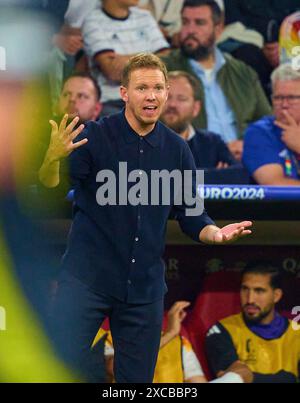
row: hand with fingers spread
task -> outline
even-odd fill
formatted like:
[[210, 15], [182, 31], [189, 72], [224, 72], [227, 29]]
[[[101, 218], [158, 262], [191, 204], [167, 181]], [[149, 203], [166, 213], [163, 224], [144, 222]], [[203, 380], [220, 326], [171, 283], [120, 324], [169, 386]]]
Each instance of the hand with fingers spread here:
[[225, 244], [232, 243], [241, 238], [251, 234], [253, 232], [248, 228], [252, 226], [252, 221], [242, 221], [244, 222], [230, 224], [223, 227], [224, 228], [219, 228], [213, 225], [209, 225], [205, 227], [200, 233], [199, 237], [201, 241], [210, 244]]
[[83, 124], [74, 130], [75, 127], [79, 120], [77, 116], [67, 126], [68, 116], [66, 113], [58, 127], [56, 122], [52, 120], [50, 122], [52, 129], [50, 143], [42, 165], [39, 171], [39, 180], [45, 187], [52, 188], [58, 186], [60, 179], [60, 160], [66, 158], [71, 152], [87, 143], [87, 138], [83, 139], [75, 143], [73, 142], [82, 131], [84, 128]]
[[84, 125], [82, 124], [74, 130], [75, 127], [79, 120], [79, 117], [75, 117], [67, 127], [68, 115], [66, 114], [63, 118], [58, 126], [56, 122], [51, 119], [49, 122], [52, 128], [51, 134], [51, 138], [49, 147], [47, 151], [47, 156], [50, 161], [54, 162], [62, 159], [67, 157], [71, 152], [83, 145], [87, 143], [88, 139], [84, 139], [76, 143], [72, 143], [81, 132], [84, 128]]
[[289, 149], [297, 153], [300, 153], [300, 124], [298, 124], [288, 111], [284, 110], [283, 112], [285, 117], [285, 122], [284, 122], [277, 120], [276, 119], [275, 124], [283, 130], [281, 139], [286, 145]]

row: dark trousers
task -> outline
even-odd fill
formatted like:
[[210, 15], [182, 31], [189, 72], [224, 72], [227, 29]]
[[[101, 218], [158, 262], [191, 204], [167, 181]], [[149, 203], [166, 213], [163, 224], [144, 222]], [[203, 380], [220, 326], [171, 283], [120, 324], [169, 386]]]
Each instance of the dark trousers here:
[[64, 360], [75, 368], [80, 370], [86, 380], [96, 382], [104, 381], [97, 374], [91, 354], [91, 345], [102, 323], [106, 317], [110, 317], [110, 328], [112, 335], [114, 347], [114, 374], [117, 382], [125, 383], [152, 382], [160, 341], [163, 313], [163, 299], [147, 304], [128, 304], [111, 297], [95, 293], [79, 280], [64, 271], [60, 278], [56, 295], [54, 299], [52, 311], [53, 331], [53, 337]]

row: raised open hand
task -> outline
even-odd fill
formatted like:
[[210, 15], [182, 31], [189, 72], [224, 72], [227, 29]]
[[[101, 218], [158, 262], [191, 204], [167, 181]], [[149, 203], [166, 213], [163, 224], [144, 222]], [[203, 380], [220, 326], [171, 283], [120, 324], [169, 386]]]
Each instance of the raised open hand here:
[[66, 114], [63, 118], [58, 126], [56, 122], [51, 119], [49, 122], [52, 128], [50, 144], [47, 153], [47, 155], [50, 161], [58, 161], [62, 159], [67, 157], [71, 152], [83, 145], [87, 143], [88, 140], [86, 138], [78, 142], [74, 143], [75, 138], [81, 133], [85, 126], [82, 124], [74, 130], [75, 127], [79, 120], [79, 117], [75, 117], [67, 127], [68, 115]]

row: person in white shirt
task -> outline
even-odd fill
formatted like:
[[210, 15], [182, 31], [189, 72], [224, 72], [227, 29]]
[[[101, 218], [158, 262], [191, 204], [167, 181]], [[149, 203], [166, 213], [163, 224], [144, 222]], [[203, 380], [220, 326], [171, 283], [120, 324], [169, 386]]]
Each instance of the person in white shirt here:
[[99, 5], [86, 19], [83, 25], [83, 31], [84, 47], [88, 57], [91, 70], [102, 90], [103, 109], [102, 116], [118, 111], [123, 107], [123, 103], [120, 98], [119, 88], [122, 71], [126, 63], [132, 55], [142, 52], [160, 53], [166, 50], [169, 46], [162, 34], [155, 20], [149, 11], [143, 10], [133, 6], [138, 6], [138, 0], [102, 0], [102, 7]]

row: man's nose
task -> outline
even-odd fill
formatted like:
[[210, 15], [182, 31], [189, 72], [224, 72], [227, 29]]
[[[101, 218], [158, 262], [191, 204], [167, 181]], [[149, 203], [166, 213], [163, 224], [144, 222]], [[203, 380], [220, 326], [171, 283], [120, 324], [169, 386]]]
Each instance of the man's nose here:
[[255, 295], [254, 291], [249, 291], [247, 297], [247, 303], [250, 304], [254, 304], [255, 302]]
[[184, 27], [185, 37], [189, 35], [193, 35], [195, 31], [195, 28], [194, 23], [191, 22]]
[[147, 100], [151, 101], [156, 99], [156, 96], [154, 91], [152, 90], [150, 90], [147, 94]]
[[281, 106], [283, 109], [288, 109], [290, 104], [289, 103], [288, 99], [283, 97], [282, 99]]

